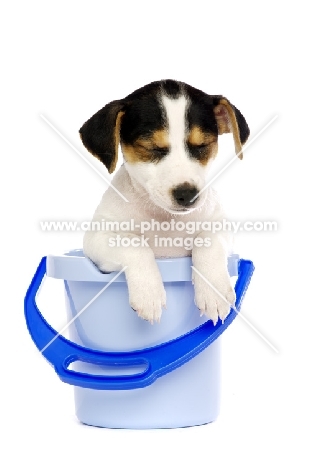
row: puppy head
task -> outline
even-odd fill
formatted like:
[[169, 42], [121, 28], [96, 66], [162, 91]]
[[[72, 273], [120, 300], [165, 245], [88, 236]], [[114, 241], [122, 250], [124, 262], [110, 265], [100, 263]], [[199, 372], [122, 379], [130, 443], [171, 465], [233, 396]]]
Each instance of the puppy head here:
[[218, 135], [231, 132], [233, 136], [236, 154], [242, 159], [242, 146], [250, 135], [246, 121], [238, 109], [222, 96], [211, 96], [184, 83], [171, 80], [166, 80], [152, 83], [135, 91], [124, 99], [111, 102], [89, 119], [80, 130], [81, 139], [87, 149], [105, 165], [110, 173], [115, 170], [117, 159], [119, 142], [124, 156], [125, 166], [131, 177], [144, 187], [155, 204], [172, 213], [186, 213], [201, 206], [205, 200], [205, 192], [198, 194], [204, 187], [209, 167], [217, 152]]

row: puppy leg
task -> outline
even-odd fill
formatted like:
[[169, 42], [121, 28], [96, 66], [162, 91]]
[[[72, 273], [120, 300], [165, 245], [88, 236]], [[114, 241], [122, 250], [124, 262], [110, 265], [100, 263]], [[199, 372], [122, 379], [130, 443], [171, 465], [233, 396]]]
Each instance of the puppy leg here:
[[[128, 286], [130, 306], [137, 312], [138, 316], [152, 323], [160, 321], [162, 310], [166, 303], [166, 295], [161, 276], [155, 260], [154, 254], [150, 247], [146, 245], [142, 245], [141, 237], [131, 233], [118, 233], [118, 237], [119, 241], [117, 241], [117, 234], [112, 232], [92, 232], [90, 231], [85, 234], [83, 248], [85, 253], [98, 267], [102, 271], [119, 271], [125, 267], [125, 274]], [[131, 240], [131, 245], [127, 247], [121, 245], [123, 237]]]
[[[224, 238], [219, 235], [214, 235], [209, 237], [211, 238], [211, 246], [207, 247], [203, 246], [199, 247], [194, 246], [192, 253], [193, 266], [195, 267], [192, 277], [195, 291], [195, 302], [201, 313], [205, 315], [216, 324], [219, 317], [223, 322], [230, 310], [230, 305], [235, 304], [235, 293], [230, 282], [230, 278], [227, 267], [227, 251]], [[206, 232], [200, 234], [196, 237], [206, 237]]]

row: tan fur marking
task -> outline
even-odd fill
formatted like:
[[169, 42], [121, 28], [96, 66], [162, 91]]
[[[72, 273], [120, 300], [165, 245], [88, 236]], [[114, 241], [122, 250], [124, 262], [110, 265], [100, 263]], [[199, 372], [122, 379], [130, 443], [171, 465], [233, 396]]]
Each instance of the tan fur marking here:
[[202, 145], [207, 145], [207, 148], [198, 149], [200, 155], [197, 159], [204, 167], [212, 159], [216, 157], [218, 148], [217, 137], [211, 133], [207, 133], [202, 130], [199, 126], [193, 126], [190, 130], [187, 140], [188, 145], [190, 145], [190, 153], [192, 145], [193, 149]]
[[188, 142], [192, 145], [196, 145], [209, 144], [213, 143], [217, 141], [217, 137], [215, 135], [208, 133], [204, 133], [200, 127], [199, 126], [195, 126], [191, 128], [191, 129], [188, 136]]
[[126, 161], [132, 163], [145, 162], [150, 161], [152, 156], [150, 152], [138, 143], [137, 142], [133, 145], [127, 144], [122, 143], [121, 145], [123, 154], [125, 158]]
[[169, 148], [168, 132], [165, 130], [156, 130], [150, 137], [140, 138], [135, 141], [133, 145], [127, 144], [121, 144], [122, 150], [126, 160], [132, 163], [143, 162], [147, 162], [153, 159], [152, 149], [157, 148]]
[[109, 173], [115, 172], [114, 171], [116, 167], [118, 156], [118, 151], [120, 140], [120, 131], [121, 119], [123, 116], [125, 112], [124, 111], [120, 111], [117, 115], [114, 133], [115, 152], [113, 161], [109, 169]]
[[158, 130], [156, 131], [155, 131], [151, 139], [151, 140], [154, 144], [156, 146], [160, 148], [167, 148], [169, 145], [169, 139], [167, 130]]
[[242, 160], [243, 159], [242, 146], [240, 139], [239, 130], [234, 111], [232, 107], [229, 102], [225, 99], [221, 99], [219, 103], [214, 110], [218, 128], [219, 134], [226, 133], [232, 133], [234, 141], [236, 154], [239, 154], [239, 158]]

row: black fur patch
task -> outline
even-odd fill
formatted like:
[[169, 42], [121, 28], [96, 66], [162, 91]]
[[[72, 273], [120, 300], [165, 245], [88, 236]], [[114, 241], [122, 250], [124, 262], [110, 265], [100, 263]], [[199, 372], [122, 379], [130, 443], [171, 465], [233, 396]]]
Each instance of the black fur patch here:
[[124, 109], [125, 113], [122, 119], [120, 134], [121, 141], [128, 144], [131, 144], [140, 137], [150, 137], [154, 131], [162, 129], [165, 125], [165, 118], [158, 98], [156, 92], [152, 92], [146, 95], [145, 93], [139, 98], [128, 101]]
[[212, 133], [216, 135], [218, 134], [217, 124], [216, 119], [214, 115], [214, 108], [213, 101], [212, 97], [204, 93], [203, 92], [188, 85], [185, 85], [185, 89], [190, 99], [190, 104], [187, 111], [187, 115], [188, 129], [190, 129], [194, 126], [198, 126], [205, 132]]
[[181, 83], [174, 80], [173, 80], [167, 79], [169, 80], [164, 80], [162, 83], [162, 89], [168, 97], [173, 98], [171, 99], [176, 99], [181, 95], [182, 91], [182, 85]]
[[113, 165], [115, 157], [115, 127], [117, 115], [124, 105], [122, 100], [114, 101], [108, 104], [89, 119], [80, 129], [80, 135], [83, 143], [88, 150], [102, 162], [108, 169]]

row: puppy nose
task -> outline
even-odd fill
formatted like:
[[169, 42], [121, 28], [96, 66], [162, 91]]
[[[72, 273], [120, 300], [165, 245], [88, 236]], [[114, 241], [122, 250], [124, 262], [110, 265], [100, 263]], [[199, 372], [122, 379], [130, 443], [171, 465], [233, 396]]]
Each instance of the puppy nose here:
[[174, 188], [172, 192], [174, 200], [180, 205], [186, 207], [190, 206], [195, 203], [196, 200], [192, 199], [197, 195], [199, 191], [198, 190], [195, 186], [193, 186], [188, 183], [184, 183]]

